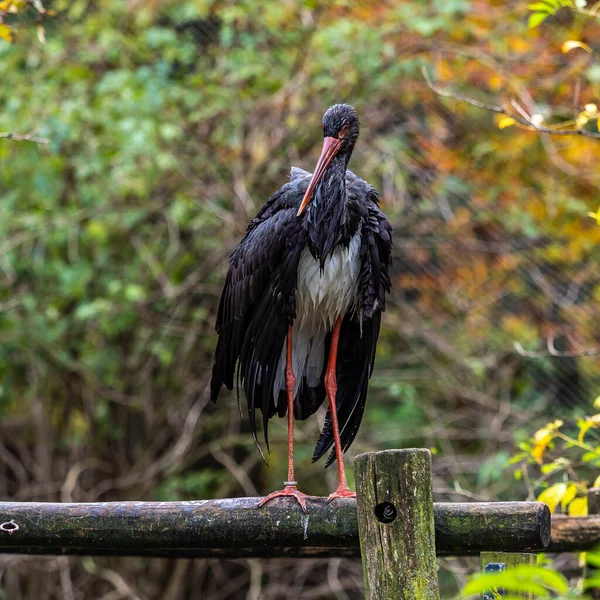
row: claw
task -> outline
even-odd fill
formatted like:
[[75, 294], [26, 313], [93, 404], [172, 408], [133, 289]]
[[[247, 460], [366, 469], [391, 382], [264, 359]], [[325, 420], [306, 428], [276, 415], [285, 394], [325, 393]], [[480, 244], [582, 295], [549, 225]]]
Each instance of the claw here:
[[284, 489], [273, 492], [265, 497], [258, 503], [258, 509], [268, 502], [276, 498], [283, 497], [294, 497], [300, 505], [303, 512], [307, 514], [306, 499], [310, 496], [299, 491], [295, 485], [286, 485]]
[[328, 504], [337, 498], [356, 498], [356, 492], [351, 491], [348, 486], [342, 486], [340, 485], [335, 492], [329, 495], [327, 500]]

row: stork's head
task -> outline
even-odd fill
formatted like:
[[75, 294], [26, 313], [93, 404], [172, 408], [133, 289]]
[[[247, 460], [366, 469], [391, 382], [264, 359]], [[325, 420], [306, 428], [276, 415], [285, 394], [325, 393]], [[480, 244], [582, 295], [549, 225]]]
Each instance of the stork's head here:
[[323, 117], [323, 126], [324, 140], [322, 150], [311, 180], [298, 211], [297, 215], [300, 216], [305, 209], [315, 188], [322, 179], [324, 174], [336, 155], [344, 156], [348, 161], [359, 135], [359, 118], [354, 108], [346, 104], [336, 104], [328, 109]]
[[345, 104], [336, 104], [328, 109], [323, 117], [323, 128], [325, 140], [329, 137], [340, 141], [339, 149], [337, 153], [350, 154], [353, 149], [359, 135], [359, 119], [357, 114], [352, 106]]

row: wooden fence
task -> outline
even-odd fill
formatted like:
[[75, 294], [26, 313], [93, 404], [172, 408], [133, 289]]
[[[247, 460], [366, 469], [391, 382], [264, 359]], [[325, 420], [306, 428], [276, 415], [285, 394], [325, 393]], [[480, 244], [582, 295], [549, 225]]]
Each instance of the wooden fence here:
[[280, 498], [257, 510], [258, 498], [245, 498], [186, 502], [18, 503], [0, 502], [0, 553], [232, 558], [237, 557], [309, 557], [362, 556], [367, 600], [423, 599], [439, 598], [435, 555], [481, 554], [483, 562], [510, 565], [531, 561], [530, 553], [543, 550], [551, 552], [588, 550], [600, 544], [600, 516], [573, 518], [551, 517], [547, 505], [538, 502], [434, 503], [432, 499], [431, 453], [423, 448], [360, 454], [355, 461], [358, 499], [341, 499], [329, 504], [322, 498], [309, 499], [306, 515], [295, 502]]

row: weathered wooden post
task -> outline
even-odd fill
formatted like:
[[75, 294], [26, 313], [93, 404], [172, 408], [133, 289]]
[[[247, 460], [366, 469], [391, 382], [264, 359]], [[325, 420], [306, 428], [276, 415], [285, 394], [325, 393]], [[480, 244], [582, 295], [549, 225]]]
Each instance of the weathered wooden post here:
[[427, 449], [404, 449], [362, 454], [356, 457], [355, 464], [357, 495], [358, 527], [367, 600], [439, 600], [436, 559], [431, 454]]
[[[600, 488], [589, 488], [587, 492], [588, 511], [588, 515], [596, 515], [600, 513]], [[590, 567], [586, 566], [584, 572], [585, 578], [589, 578], [598, 577], [599, 571]], [[595, 588], [586, 591], [593, 600], [600, 600], [600, 589]]]
[[[481, 552], [480, 556], [481, 568], [486, 573], [500, 572], [521, 565], [528, 565], [532, 566], [536, 564], [537, 558], [535, 554], [531, 553], [486, 552]], [[482, 600], [493, 600], [504, 597], [504, 593], [497, 590], [491, 590], [488, 592], [484, 592], [482, 596]], [[513, 592], [510, 597], [522, 598], [525, 600], [534, 600], [534, 595], [527, 592], [517, 593]]]
[[600, 513], [600, 488], [589, 488], [587, 492], [588, 506], [588, 515], [595, 515]]

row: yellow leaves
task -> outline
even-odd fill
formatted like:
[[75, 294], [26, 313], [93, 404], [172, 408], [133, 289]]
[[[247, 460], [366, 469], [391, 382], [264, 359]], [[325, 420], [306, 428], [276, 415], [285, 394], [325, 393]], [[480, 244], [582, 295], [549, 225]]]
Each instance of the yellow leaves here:
[[494, 74], [490, 76], [490, 78], [488, 84], [490, 88], [491, 89], [495, 91], [500, 90], [502, 86], [503, 82], [503, 80], [498, 74]]
[[546, 503], [552, 513], [553, 513], [565, 494], [568, 487], [566, 483], [557, 483], [552, 485], [542, 492], [538, 497], [538, 501]]
[[580, 431], [578, 437], [578, 441], [579, 443], [583, 443], [585, 434], [586, 434], [589, 429], [593, 427], [592, 423], [586, 420], [580, 423]]
[[575, 124], [577, 129], [580, 129], [591, 120], [598, 120], [600, 116], [597, 105], [594, 103], [589, 103], [584, 106], [584, 110], [576, 117]]
[[592, 49], [586, 44], [582, 42], [571, 40], [565, 41], [562, 45], [562, 53], [566, 54], [567, 53], [576, 48], [580, 48], [587, 52], [591, 54], [593, 53]]
[[14, 43], [14, 35], [11, 27], [3, 22], [3, 16], [9, 13], [15, 14], [20, 10], [25, 7], [27, 3], [26, 0], [0, 0], [0, 38], [10, 43]]
[[[600, 207], [599, 207], [596, 212], [588, 212], [587, 215], [595, 220], [598, 225], [600, 225]], [[594, 402], [594, 407], [595, 405], [598, 409], [599, 408], [596, 404], [600, 399], [600, 395]]]
[[543, 460], [543, 457], [548, 445], [552, 439], [553, 436], [550, 434], [545, 432], [545, 430], [541, 430], [537, 432], [537, 433], [544, 432], [544, 434], [539, 436], [539, 439], [536, 433], [536, 442], [531, 452], [532, 456], [538, 464], [542, 464]]
[[46, 40], [45, 34], [45, 30], [42, 24], [43, 19], [47, 16], [54, 16], [56, 13], [52, 10], [46, 10], [43, 5], [39, 0], [0, 0], [0, 38], [10, 43], [14, 43], [14, 34], [12, 25], [7, 25], [2, 18], [8, 14], [16, 14], [25, 9], [28, 5], [32, 5], [38, 12], [40, 17], [36, 30], [37, 37], [40, 43], [45, 44]]
[[0, 0], [0, 11], [7, 13], [11, 13], [15, 14], [26, 6], [27, 2], [26, 0]]
[[566, 490], [561, 499], [561, 509], [564, 511], [571, 501], [573, 501], [577, 493], [577, 486], [574, 484], [569, 484]]
[[436, 62], [436, 76], [438, 80], [443, 82], [452, 80], [455, 74], [450, 63], [446, 60], [442, 59]]
[[4, 39], [6, 41], [10, 43], [12, 43], [14, 40], [11, 28], [0, 21], [0, 39]]
[[585, 434], [592, 428], [598, 428], [600, 425], [600, 414], [596, 414], [591, 417], [587, 417], [586, 419], [582, 419], [578, 420], [578, 426], [580, 427], [580, 431], [578, 437], [578, 442], [583, 445]]
[[531, 49], [530, 41], [526, 38], [522, 36], [518, 35], [514, 35], [507, 39], [511, 51], [521, 54], [527, 54]]
[[563, 420], [557, 420], [552, 423], [548, 423], [545, 427], [538, 430], [534, 435], [534, 446], [531, 451], [531, 455], [538, 464], [542, 464], [545, 452], [554, 435], [563, 424]]
[[503, 116], [498, 119], [497, 124], [499, 129], [503, 129], [511, 126], [515, 124], [517, 122], [511, 117], [507, 116]]
[[[560, 477], [561, 481], [553, 483], [539, 494], [538, 500], [547, 504], [552, 513], [559, 512], [576, 517], [588, 515], [588, 487], [600, 487], [600, 474], [591, 485], [588, 480], [570, 481], [571, 477], [578, 478], [574, 471], [577, 466], [597, 467], [600, 454], [600, 446], [597, 446], [597, 437], [590, 434], [586, 440], [586, 434], [592, 429], [600, 429], [600, 412], [577, 420], [578, 436], [569, 432], [572, 427], [561, 429], [564, 424], [562, 420], [556, 420], [535, 432], [531, 441], [520, 445], [522, 453], [518, 455], [518, 461], [530, 457], [529, 462], [536, 461], [543, 476], [538, 483], [545, 481], [547, 486], [550, 478]], [[600, 396], [593, 402], [596, 409], [600, 409]], [[548, 450], [552, 448], [552, 456], [545, 456]], [[558, 444], [562, 441], [562, 447]]]
[[587, 515], [587, 497], [576, 497], [580, 488], [577, 484], [560, 482], [552, 485], [542, 492], [538, 497], [538, 501], [546, 503], [553, 514], [560, 503], [561, 511], [564, 512], [568, 509], [569, 516], [583, 516]]
[[584, 113], [581, 113], [577, 116], [576, 121], [576, 125], [577, 129], [583, 128], [582, 127], [586, 124], [587, 124], [589, 120], [588, 116]]
[[576, 498], [569, 504], [568, 511], [569, 516], [587, 516], [588, 512], [588, 506], [587, 497], [580, 497]]
[[[558, 130], [572, 129], [574, 125], [575, 130], [581, 130], [589, 121], [596, 121], [597, 128], [600, 132], [600, 114], [598, 110], [598, 105], [594, 103], [589, 103], [584, 105], [584, 110], [579, 113], [575, 119], [563, 122], [557, 125], [547, 124], [544, 117], [541, 113], [535, 113], [527, 118], [528, 122], [522, 121], [525, 126], [529, 125], [538, 129], [543, 128], [548, 128]], [[496, 123], [499, 129], [503, 129], [519, 123], [517, 119], [508, 115], [500, 115], [496, 117]]]

